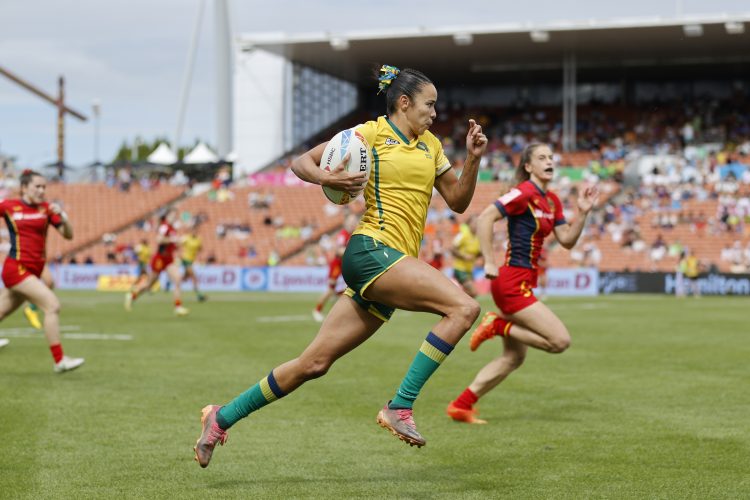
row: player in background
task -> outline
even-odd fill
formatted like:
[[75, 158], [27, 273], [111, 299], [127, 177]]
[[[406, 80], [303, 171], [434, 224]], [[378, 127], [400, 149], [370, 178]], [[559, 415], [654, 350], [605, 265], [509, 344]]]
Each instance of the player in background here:
[[[441, 142], [428, 130], [436, 118], [437, 89], [420, 71], [383, 66], [379, 80], [380, 91], [386, 90], [387, 114], [354, 128], [372, 152], [374, 167], [368, 180], [363, 172], [349, 173], [343, 163], [329, 173], [319, 168], [326, 142], [317, 146], [292, 161], [292, 171], [304, 181], [354, 193], [364, 188], [365, 212], [351, 238], [343, 257], [342, 273], [348, 286], [324, 320], [317, 335], [300, 355], [272, 369], [269, 374], [224, 406], [210, 405], [203, 408], [202, 431], [194, 449], [201, 468], [208, 465], [216, 445], [225, 442], [229, 428], [243, 418], [299, 388], [305, 382], [325, 375], [334, 362], [370, 338], [391, 316], [396, 308], [437, 314], [439, 319], [423, 341], [397, 391], [376, 416], [377, 423], [408, 444], [420, 447], [426, 444], [413, 419], [413, 405], [423, 387], [475, 321], [480, 311], [479, 304], [452, 283], [446, 276], [418, 258], [433, 189], [437, 189], [451, 210], [461, 213], [468, 207], [475, 190], [479, 164], [487, 144], [487, 138], [474, 120], [469, 120], [466, 139], [466, 160], [459, 178], [444, 153]], [[361, 376], [368, 376], [364, 367]]]
[[137, 259], [138, 273], [134, 285], [135, 286], [139, 285], [143, 280], [147, 280], [149, 277], [149, 268], [152, 255], [152, 251], [147, 239], [145, 237], [133, 248]]
[[49, 225], [53, 225], [65, 239], [73, 239], [73, 229], [67, 215], [58, 204], [45, 202], [46, 178], [39, 173], [26, 169], [20, 177], [20, 199], [8, 199], [0, 201], [0, 212], [5, 220], [10, 234], [11, 248], [3, 264], [2, 277], [5, 288], [0, 291], [0, 321], [6, 317], [27, 301], [34, 303], [44, 312], [43, 328], [54, 360], [53, 370], [60, 373], [76, 369], [84, 363], [84, 358], [72, 358], [65, 355], [60, 342], [59, 321], [60, 302], [52, 290], [40, 278], [46, 263], [46, 236]]
[[194, 225], [189, 234], [182, 237], [181, 244], [182, 251], [181, 256], [181, 261], [184, 272], [182, 278], [183, 282], [192, 281], [193, 285], [193, 289], [199, 302], [204, 302], [207, 297], [199, 291], [199, 286], [198, 279], [194, 271], [193, 266], [197, 256], [202, 248], [202, 240], [198, 233], [196, 224]]
[[174, 226], [177, 219], [177, 210], [171, 207], [161, 218], [157, 231], [157, 250], [151, 261], [151, 273], [149, 279], [136, 286], [125, 295], [125, 311], [131, 311], [133, 303], [140, 295], [149, 290], [158, 280], [161, 273], [165, 270], [173, 286], [174, 304], [174, 314], [180, 316], [187, 315], [190, 311], [181, 304], [181, 275], [178, 263], [173, 259], [179, 242], [179, 237]]
[[459, 231], [453, 240], [451, 250], [453, 257], [453, 276], [467, 294], [472, 297], [476, 297], [477, 293], [474, 284], [473, 278], [474, 266], [477, 259], [481, 254], [481, 249], [476, 233], [477, 228], [476, 223], [476, 216], [473, 215], [468, 218], [467, 222], [459, 226]]
[[685, 256], [682, 261], [684, 277], [686, 281], [686, 291], [694, 297], [700, 297], [701, 295], [699, 280], [701, 269], [700, 261], [699, 260], [692, 249], [688, 249], [685, 253]]
[[324, 318], [323, 309], [328, 301], [333, 297], [338, 295], [336, 289], [338, 280], [342, 272], [342, 259], [343, 255], [352, 233], [357, 225], [358, 217], [354, 214], [349, 214], [344, 221], [343, 228], [337, 233], [333, 247], [334, 254], [329, 262], [328, 287], [317, 303], [315, 308], [312, 313], [314, 319], [318, 322], [323, 322]]
[[[473, 352], [486, 340], [499, 336], [503, 341], [503, 353], [480, 370], [472, 382], [447, 408], [448, 415], [455, 420], [470, 423], [486, 423], [477, 418], [476, 402], [522, 364], [529, 346], [551, 353], [561, 353], [570, 346], [570, 334], [560, 319], [544, 304], [536, 299], [533, 290], [537, 284], [538, 259], [546, 236], [554, 232], [555, 237], [564, 248], [570, 249], [575, 245], [582, 232], [586, 218], [598, 199], [598, 191], [594, 188], [580, 189], [577, 203], [578, 215], [572, 223], [566, 222], [559, 198], [547, 188], [554, 175], [552, 150], [546, 144], [532, 143], [524, 149], [515, 174], [519, 184], [483, 210], [478, 219], [478, 234], [485, 263], [485, 274], [490, 279], [492, 296], [501, 313], [487, 312], [471, 337], [470, 348]], [[494, 223], [504, 217], [508, 220], [508, 248], [503, 266], [498, 268], [492, 246]]]

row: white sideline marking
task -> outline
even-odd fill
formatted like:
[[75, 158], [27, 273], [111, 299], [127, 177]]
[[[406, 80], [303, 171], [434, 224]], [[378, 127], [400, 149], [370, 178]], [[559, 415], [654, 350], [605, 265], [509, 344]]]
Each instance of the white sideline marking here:
[[591, 310], [596, 309], [607, 308], [611, 307], [611, 304], [597, 303], [582, 303], [578, 304], [554, 304], [550, 305], [548, 304], [550, 308], [557, 310], [574, 309], [578, 309]]
[[311, 322], [315, 322], [311, 315], [285, 315], [283, 316], [266, 316], [256, 317], [256, 322], [266, 323], [283, 322], [296, 322], [300, 321]]
[[[71, 325], [65, 325], [60, 328], [62, 338], [78, 340], [94, 340], [131, 341], [134, 337], [128, 334], [107, 334], [91, 332], [79, 332], [81, 326]], [[6, 337], [21, 338], [44, 338], [44, 332], [28, 327], [24, 328], [16, 328], [0, 329], [0, 338]], [[66, 331], [71, 333], [64, 333]]]

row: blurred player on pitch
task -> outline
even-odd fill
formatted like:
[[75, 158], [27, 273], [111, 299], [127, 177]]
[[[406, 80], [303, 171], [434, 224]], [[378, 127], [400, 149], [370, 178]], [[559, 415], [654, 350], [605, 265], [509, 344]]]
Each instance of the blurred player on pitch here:
[[329, 261], [328, 287], [321, 297], [312, 313], [314, 320], [321, 323], [324, 319], [323, 309], [329, 300], [341, 292], [337, 293], [337, 283], [342, 272], [342, 257], [351, 236], [352, 232], [356, 227], [359, 218], [354, 214], [350, 214], [345, 219], [343, 227], [336, 235], [334, 249], [334, 255]]
[[134, 287], [132, 291], [127, 292], [125, 298], [125, 309], [131, 312], [133, 302], [144, 292], [150, 289], [157, 281], [162, 271], [166, 271], [169, 279], [173, 283], [174, 305], [174, 314], [180, 316], [187, 315], [190, 311], [181, 304], [181, 275], [178, 264], [173, 258], [180, 240], [174, 227], [177, 217], [177, 210], [171, 207], [161, 218], [158, 228], [157, 240], [158, 248], [151, 261], [151, 268], [152, 272], [149, 279]]
[[477, 294], [473, 279], [474, 266], [477, 259], [481, 254], [480, 244], [476, 234], [476, 216], [473, 215], [468, 218], [467, 222], [459, 227], [459, 231], [452, 242], [453, 268], [453, 276], [467, 294], [472, 297], [476, 297]]
[[182, 238], [181, 245], [182, 249], [181, 260], [184, 272], [182, 278], [185, 283], [190, 279], [193, 283], [193, 288], [199, 302], [204, 302], [207, 297], [199, 291], [198, 279], [193, 268], [194, 263], [198, 254], [202, 248], [202, 240], [198, 234], [197, 227], [194, 225], [190, 233]]

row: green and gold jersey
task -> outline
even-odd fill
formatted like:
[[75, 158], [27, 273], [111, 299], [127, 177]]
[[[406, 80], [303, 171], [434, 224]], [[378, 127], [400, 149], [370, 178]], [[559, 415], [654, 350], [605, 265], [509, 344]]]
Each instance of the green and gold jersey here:
[[462, 224], [457, 235], [453, 241], [453, 246], [460, 254], [472, 257], [469, 260], [454, 256], [453, 267], [456, 270], [471, 273], [473, 272], [474, 264], [477, 257], [481, 254], [481, 250], [478, 236], [474, 235], [466, 224]]
[[202, 242], [199, 236], [187, 235], [182, 238], [182, 250], [181, 259], [192, 262], [194, 262], [196, 257], [202, 246]]
[[440, 141], [429, 130], [411, 142], [385, 115], [354, 128], [363, 136], [371, 150], [372, 170], [364, 193], [366, 208], [359, 225], [353, 234], [367, 235], [410, 256], [417, 257], [423, 236], [427, 212], [436, 178], [449, 170], [451, 166], [443, 151]]
[[150, 260], [151, 256], [151, 250], [149, 246], [142, 243], [136, 245], [134, 250], [136, 254], [138, 261], [143, 264], [148, 264]]

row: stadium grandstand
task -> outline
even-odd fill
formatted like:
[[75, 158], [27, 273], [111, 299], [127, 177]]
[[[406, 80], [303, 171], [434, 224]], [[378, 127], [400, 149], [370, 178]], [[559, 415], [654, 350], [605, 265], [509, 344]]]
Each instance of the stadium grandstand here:
[[289, 265], [323, 264], [331, 233], [339, 229], [346, 214], [363, 210], [361, 200], [344, 207], [331, 206], [318, 188], [299, 182], [288, 169], [290, 158], [307, 147], [384, 112], [371, 77], [379, 62], [417, 68], [434, 78], [439, 92], [438, 119], [431, 130], [442, 139], [446, 154], [461, 158], [467, 117], [477, 118], [490, 139], [474, 201], [465, 215], [451, 214], [438, 195], [432, 200], [422, 257], [443, 251], [450, 266], [449, 246], [458, 224], [509, 188], [520, 149], [531, 141], [552, 143], [558, 158], [556, 190], [571, 211], [579, 184], [598, 182], [605, 193], [578, 246], [572, 253], [551, 247], [550, 264], [556, 267], [593, 266], [605, 271], [673, 271], [684, 249], [692, 249], [707, 269], [743, 273], [750, 265], [750, 61], [745, 23], [750, 19], [717, 16], [676, 21], [653, 19], [612, 21], [607, 23], [557, 23], [546, 26], [504, 25], [350, 33], [332, 38], [325, 34], [244, 36], [237, 37], [234, 76], [234, 139], [237, 155], [233, 176], [210, 182], [170, 182], [170, 174], [152, 174], [124, 190], [114, 166], [109, 173], [110, 182], [50, 185], [48, 199], [62, 201], [76, 226], [76, 237], [71, 243], [52, 234], [48, 258], [61, 262], [133, 263], [133, 247], [144, 238], [153, 239], [155, 219], [167, 204], [180, 210], [183, 227], [197, 225], [205, 246], [200, 258], [203, 262], [252, 266], [281, 263]]

